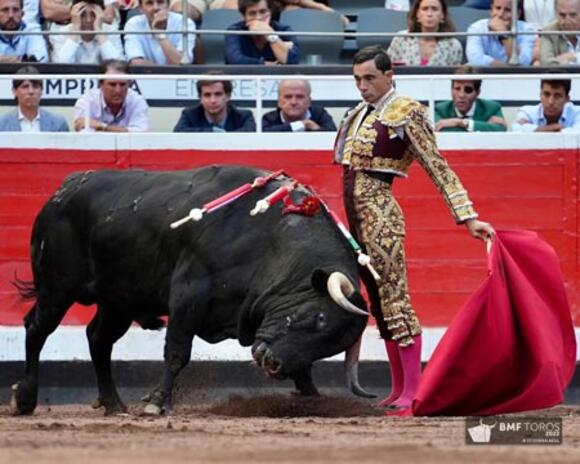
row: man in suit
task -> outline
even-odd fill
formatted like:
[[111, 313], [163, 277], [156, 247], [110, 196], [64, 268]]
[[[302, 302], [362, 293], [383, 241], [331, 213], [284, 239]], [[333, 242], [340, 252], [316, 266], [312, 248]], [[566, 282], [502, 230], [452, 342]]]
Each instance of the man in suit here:
[[24, 75], [40, 74], [38, 70], [30, 65], [17, 70], [16, 74], [23, 74], [23, 79], [16, 79], [12, 81], [12, 92], [18, 106], [10, 112], [0, 117], [0, 131], [7, 132], [69, 132], [69, 127], [64, 117], [50, 112], [40, 108], [40, 102], [42, 95], [42, 82], [37, 80], [32, 80], [26, 79]]
[[[469, 79], [469, 75], [453, 80], [451, 86], [452, 100], [440, 102], [435, 106], [435, 131], [444, 131], [473, 132], [502, 131], [507, 131], [507, 125], [503, 115], [501, 106], [498, 102], [478, 98], [480, 93], [481, 80]], [[457, 69], [456, 74], [475, 74], [474, 69], [468, 65]]]
[[174, 128], [174, 132], [254, 132], [257, 128], [251, 111], [239, 109], [230, 103], [232, 88], [232, 81], [222, 80], [199, 80], [196, 84], [200, 101], [198, 105], [184, 109], [178, 122]]
[[336, 131], [336, 127], [332, 118], [329, 114], [323, 107], [311, 105], [311, 88], [308, 81], [301, 79], [283, 80], [280, 84], [278, 92], [278, 109], [267, 113], [263, 116], [262, 123], [264, 132], [287, 132], [291, 131], [295, 132], [314, 131]]
[[[572, 34], [563, 34], [557, 35], [542, 35], [540, 41], [540, 62], [542, 66], [576, 64], [580, 64], [580, 36]], [[580, 29], [580, 0], [556, 0], [556, 6], [557, 20], [549, 24], [542, 29], [545, 31], [576, 31]]]

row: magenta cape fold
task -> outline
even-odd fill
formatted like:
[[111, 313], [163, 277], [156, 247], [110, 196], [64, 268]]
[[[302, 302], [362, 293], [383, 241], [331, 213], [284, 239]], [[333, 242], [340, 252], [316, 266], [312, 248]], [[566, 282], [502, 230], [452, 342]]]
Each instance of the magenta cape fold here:
[[412, 409], [413, 415], [490, 415], [546, 408], [563, 402], [563, 393], [571, 379], [576, 365], [576, 343], [571, 315], [556, 254], [553, 249], [533, 232], [521, 231], [498, 231], [489, 256], [489, 276], [455, 316], [432, 356], [424, 372]]

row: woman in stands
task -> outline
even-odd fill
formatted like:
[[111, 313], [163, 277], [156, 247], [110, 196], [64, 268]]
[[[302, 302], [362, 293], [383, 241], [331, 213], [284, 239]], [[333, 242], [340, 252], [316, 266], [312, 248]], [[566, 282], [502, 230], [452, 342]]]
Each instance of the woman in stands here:
[[[462, 44], [456, 38], [422, 37], [410, 37], [403, 35], [394, 38], [388, 49], [388, 55], [393, 63], [416, 66], [422, 65], [439, 66], [454, 66], [462, 64], [463, 54]], [[444, 32], [454, 32], [455, 28], [449, 16], [448, 7], [444, 0], [419, 0], [414, 2], [408, 15], [408, 31], [403, 32], [421, 32], [425, 33]]]

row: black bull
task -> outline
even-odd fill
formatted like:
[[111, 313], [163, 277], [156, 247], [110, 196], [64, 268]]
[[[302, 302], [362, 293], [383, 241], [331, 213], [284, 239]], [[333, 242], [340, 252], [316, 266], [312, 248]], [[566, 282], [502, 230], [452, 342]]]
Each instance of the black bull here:
[[[352, 312], [352, 307], [366, 307], [358, 289], [357, 265], [349, 245], [323, 209], [311, 217], [294, 214], [283, 215], [279, 203], [263, 214], [252, 217], [248, 214], [256, 202], [282, 185], [287, 179], [276, 180], [200, 220], [172, 230], [168, 224], [187, 215], [191, 210], [268, 172], [246, 167], [216, 166], [180, 172], [110, 171], [71, 174], [44, 206], [34, 222], [31, 241], [33, 285], [21, 293], [37, 299], [24, 320], [26, 329], [26, 376], [13, 387], [12, 409], [15, 414], [32, 413], [37, 403], [39, 355], [45, 342], [74, 303], [97, 306], [96, 314], [87, 327], [90, 354], [97, 375], [99, 396], [96, 405], [104, 406], [107, 414], [126, 410], [118, 395], [111, 374], [112, 345], [125, 334], [134, 320], [148, 330], [162, 327], [160, 316], [169, 314], [164, 350], [165, 368], [160, 384], [148, 396], [146, 411], [155, 415], [171, 405], [171, 393], [176, 376], [189, 361], [194, 334], [210, 343], [236, 337], [243, 346], [253, 345], [254, 360], [272, 378], [292, 378], [300, 394], [318, 394], [311, 377], [312, 362], [346, 350], [352, 391], [364, 395], [356, 377], [359, 340], [368, 318]], [[294, 202], [311, 193], [302, 187], [291, 193]], [[335, 276], [341, 277], [334, 291], [328, 285]]]

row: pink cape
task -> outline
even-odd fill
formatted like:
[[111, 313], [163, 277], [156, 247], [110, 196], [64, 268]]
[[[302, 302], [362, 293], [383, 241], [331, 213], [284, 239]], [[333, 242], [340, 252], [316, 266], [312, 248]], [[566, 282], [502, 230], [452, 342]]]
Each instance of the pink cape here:
[[424, 372], [412, 409], [413, 415], [423, 416], [438, 415], [491, 415], [546, 408], [563, 402], [563, 393], [571, 379], [576, 365], [576, 343], [573, 324], [556, 254], [553, 249], [533, 232], [521, 231], [500, 231], [494, 241], [489, 258], [489, 276], [455, 316], [432, 356]]

